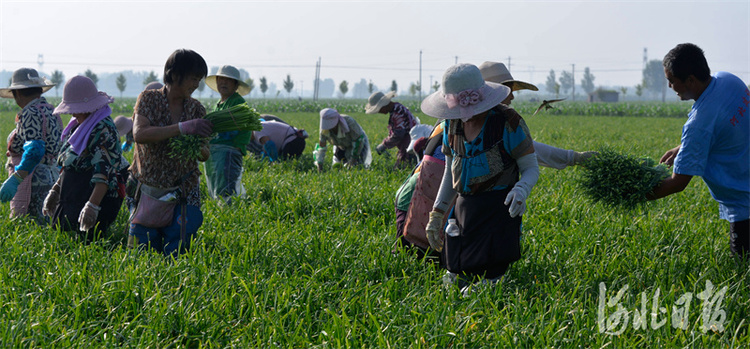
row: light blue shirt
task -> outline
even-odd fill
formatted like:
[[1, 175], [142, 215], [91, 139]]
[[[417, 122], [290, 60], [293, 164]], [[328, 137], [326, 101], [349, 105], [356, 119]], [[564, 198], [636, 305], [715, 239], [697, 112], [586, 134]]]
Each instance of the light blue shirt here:
[[750, 216], [750, 121], [750, 91], [741, 79], [730, 73], [718, 72], [713, 76], [709, 85], [696, 101], [688, 115], [688, 119], [683, 127], [681, 146], [674, 163], [674, 173], [702, 177], [712, 196], [720, 205], [720, 217], [731, 222], [747, 220]]

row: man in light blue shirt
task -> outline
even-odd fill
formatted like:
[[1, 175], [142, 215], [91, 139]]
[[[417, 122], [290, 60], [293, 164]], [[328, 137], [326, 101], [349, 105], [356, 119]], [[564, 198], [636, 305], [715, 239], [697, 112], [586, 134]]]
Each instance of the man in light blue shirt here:
[[719, 204], [720, 218], [730, 221], [730, 247], [733, 252], [746, 258], [750, 257], [750, 166], [750, 90], [737, 76], [726, 72], [719, 72], [712, 76], [702, 50], [694, 44], [680, 44], [670, 51], [663, 60], [665, 74], [670, 86], [682, 100], [695, 100], [682, 131], [681, 144], [665, 153], [660, 162], [675, 166], [672, 175], [655, 188], [650, 199], [657, 199], [683, 190], [694, 176], [702, 177], [712, 196]]

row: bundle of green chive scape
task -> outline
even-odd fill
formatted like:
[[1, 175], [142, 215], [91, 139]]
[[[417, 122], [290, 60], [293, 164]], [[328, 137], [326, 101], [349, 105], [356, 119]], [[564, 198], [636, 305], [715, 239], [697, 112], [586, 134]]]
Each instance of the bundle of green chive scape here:
[[209, 113], [204, 117], [213, 123], [213, 130], [214, 134], [208, 138], [204, 138], [194, 135], [183, 135], [171, 138], [169, 144], [171, 149], [169, 156], [173, 158], [181, 158], [196, 159], [200, 158], [201, 148], [207, 141], [217, 133], [232, 131], [258, 131], [262, 129], [259, 118], [260, 114], [254, 109], [244, 103], [222, 110]]
[[578, 183], [583, 192], [595, 202], [599, 202], [609, 207], [615, 208], [619, 207], [628, 210], [633, 209], [647, 201], [646, 195], [651, 192], [655, 186], [670, 175], [670, 170], [663, 164], [658, 164], [651, 158], [639, 158], [625, 154], [620, 154], [610, 149], [602, 149], [597, 156], [592, 157], [583, 164]]

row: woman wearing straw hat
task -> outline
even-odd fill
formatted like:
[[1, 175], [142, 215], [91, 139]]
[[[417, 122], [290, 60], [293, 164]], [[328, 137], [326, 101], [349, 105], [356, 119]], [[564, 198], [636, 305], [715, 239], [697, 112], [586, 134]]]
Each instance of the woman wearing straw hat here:
[[60, 143], [60, 135], [62, 131], [62, 122], [59, 116], [53, 116], [54, 107], [41, 95], [55, 85], [38, 75], [36, 70], [29, 68], [20, 68], [13, 73], [10, 87], [0, 89], [0, 97], [13, 98], [21, 109], [15, 118], [16, 128], [8, 135], [7, 148], [8, 161], [6, 165], [9, 176], [0, 189], [0, 201], [5, 202], [10, 201], [11, 217], [29, 216], [41, 225], [47, 221], [42, 212], [43, 202], [48, 192], [59, 176], [55, 163]]
[[[208, 191], [213, 199], [221, 198], [229, 204], [233, 195], [244, 196], [245, 190], [241, 181], [243, 169], [243, 158], [247, 151], [246, 147], [252, 138], [252, 131], [229, 131], [220, 133], [210, 141], [210, 148], [211, 156], [205, 163], [205, 171]], [[238, 69], [230, 65], [225, 65], [220, 68], [216, 74], [206, 77], [206, 85], [220, 94], [220, 101], [216, 104], [214, 111], [224, 110], [237, 105], [247, 103], [242, 96], [251, 92], [249, 85], [240, 79], [240, 73]]]
[[375, 113], [389, 114], [388, 128], [389, 134], [376, 148], [377, 154], [383, 154], [387, 149], [395, 147], [398, 149], [397, 157], [395, 167], [405, 165], [412, 159], [407, 150], [410, 140], [409, 132], [418, 122], [411, 112], [406, 107], [399, 103], [390, 100], [396, 95], [392, 91], [385, 94], [379, 91], [374, 93], [369, 97], [366, 109], [366, 114], [377, 114]]
[[[138, 203], [131, 217], [128, 247], [151, 248], [167, 256], [174, 256], [189, 249], [190, 242], [204, 221], [201, 207], [199, 161], [205, 161], [209, 155], [207, 147], [199, 160], [171, 157], [169, 139], [183, 135], [194, 135], [207, 138], [213, 131], [213, 124], [204, 118], [206, 111], [202, 104], [191, 96], [207, 73], [206, 61], [197, 52], [187, 49], [178, 49], [172, 53], [165, 64], [163, 77], [165, 85], [162, 89], [142, 91], [136, 102], [133, 133], [135, 142], [131, 174], [138, 182]], [[139, 210], [144, 202], [161, 209], [170, 208], [161, 216], [150, 210]], [[164, 200], [172, 205], [163, 205]]]
[[314, 152], [314, 163], [319, 171], [323, 170], [322, 164], [325, 160], [325, 156], [327, 148], [327, 143], [334, 145], [333, 154], [333, 166], [337, 166], [343, 163], [348, 166], [363, 165], [368, 168], [372, 160], [368, 138], [361, 126], [355, 120], [349, 116], [339, 114], [338, 111], [332, 108], [326, 108], [320, 111], [320, 135], [319, 142], [316, 146]]
[[54, 111], [54, 115], [69, 114], [73, 116], [62, 133], [63, 144], [58, 159], [58, 165], [63, 169], [60, 177], [48, 194], [44, 204], [44, 214], [52, 217], [53, 224], [65, 231], [80, 231], [86, 241], [90, 242], [104, 235], [109, 226], [116, 218], [121, 206], [124, 195], [119, 189], [118, 173], [122, 170], [121, 153], [117, 128], [111, 117], [111, 109], [109, 105], [114, 99], [103, 92], [98, 91], [93, 81], [86, 76], [76, 76], [69, 80], [64, 88], [62, 101]]
[[[572, 150], [557, 148], [540, 142], [534, 141], [534, 147], [539, 165], [557, 169], [563, 169], [568, 166], [572, 166], [580, 164], [597, 153], [592, 151], [580, 152]], [[509, 96], [501, 103], [509, 106], [514, 98], [513, 91], [524, 90], [538, 91], [538, 88], [532, 84], [514, 79], [511, 74], [503, 63], [487, 61], [478, 66], [485, 81], [503, 84], [511, 88]]]
[[[483, 279], [492, 283], [500, 280], [512, 262], [520, 258], [521, 217], [525, 210], [527, 197], [538, 179], [539, 171], [531, 135], [523, 119], [512, 109], [500, 104], [511, 92], [505, 85], [484, 81], [478, 67], [468, 64], [458, 64], [449, 68], [443, 76], [442, 90], [429, 95], [422, 103], [421, 108], [427, 115], [444, 119], [443, 146], [446, 162], [442, 182], [426, 228], [426, 234], [432, 248], [439, 251], [445, 246], [446, 265], [449, 271], [458, 275], [460, 286]], [[443, 220], [446, 213], [456, 222], [448, 225], [443, 243], [440, 236], [443, 230]], [[446, 211], [455, 197], [455, 207], [450, 213]]]

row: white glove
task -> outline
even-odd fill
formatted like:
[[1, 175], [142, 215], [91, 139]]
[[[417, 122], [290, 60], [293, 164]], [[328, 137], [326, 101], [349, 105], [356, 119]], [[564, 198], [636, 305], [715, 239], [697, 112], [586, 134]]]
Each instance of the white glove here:
[[43, 206], [42, 212], [44, 216], [51, 217], [54, 213], [58, 205], [60, 198], [60, 185], [56, 182], [50, 190], [44, 201]]
[[429, 220], [426, 227], [426, 235], [429, 243], [431, 247], [438, 252], [442, 251], [443, 247], [443, 242], [439, 234], [441, 230], [443, 223], [444, 214], [437, 211], [431, 211], [429, 216]]
[[522, 216], [526, 209], [526, 201], [528, 193], [522, 188], [518, 186], [514, 186], [511, 190], [506, 197], [504, 204], [509, 205], [509, 212], [511, 217]]
[[92, 228], [96, 225], [98, 214], [101, 209], [101, 207], [92, 203], [88, 200], [80, 213], [78, 221], [79, 223], [79, 230], [85, 232]]

